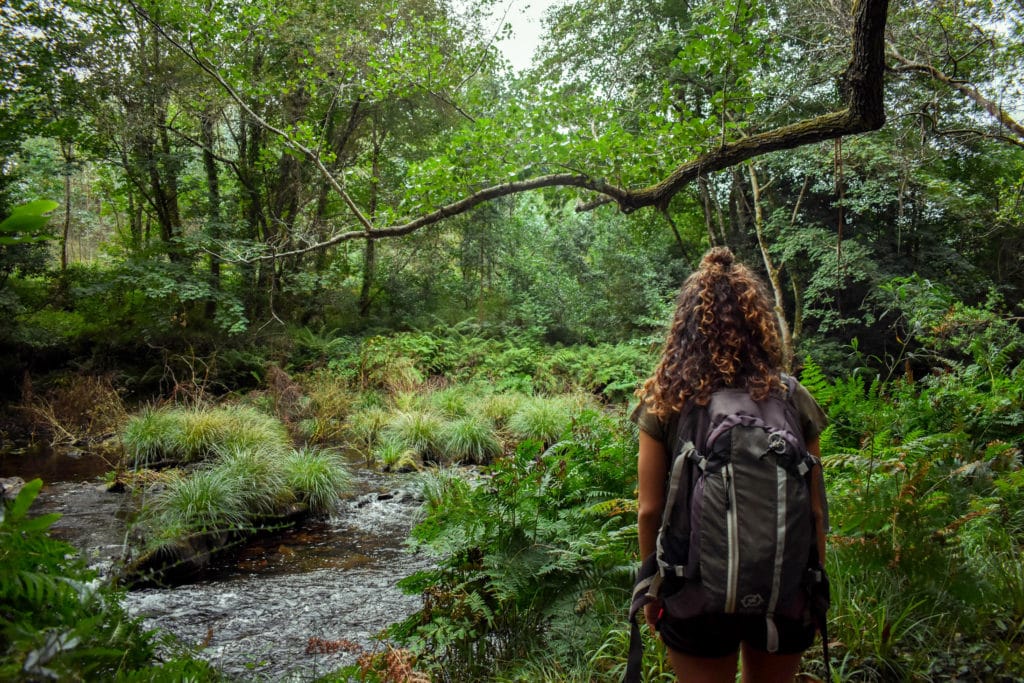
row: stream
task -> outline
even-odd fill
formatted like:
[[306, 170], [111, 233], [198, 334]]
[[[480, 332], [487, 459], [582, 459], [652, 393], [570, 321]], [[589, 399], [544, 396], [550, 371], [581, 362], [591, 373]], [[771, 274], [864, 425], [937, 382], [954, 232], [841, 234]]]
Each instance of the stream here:
[[[359, 651], [383, 647], [374, 637], [380, 630], [414, 612], [420, 605], [420, 597], [403, 594], [395, 585], [403, 577], [431, 566], [431, 557], [411, 553], [404, 544], [420, 506], [410, 475], [384, 475], [367, 468], [360, 460], [351, 460], [352, 487], [337, 513], [328, 519], [307, 520], [288, 530], [256, 538], [220, 559], [201, 581], [171, 588], [149, 588], [130, 591], [123, 604], [131, 614], [143, 617], [145, 627], [170, 632], [235, 681], [307, 681], [354, 662]], [[101, 476], [111, 468], [99, 458], [80, 452], [23, 449], [0, 452], [0, 477], [43, 478], [45, 485], [33, 508], [37, 513], [60, 512], [64, 516], [53, 526], [53, 534], [75, 545], [101, 573], [107, 573], [122, 553], [125, 536], [126, 496], [108, 492]]]

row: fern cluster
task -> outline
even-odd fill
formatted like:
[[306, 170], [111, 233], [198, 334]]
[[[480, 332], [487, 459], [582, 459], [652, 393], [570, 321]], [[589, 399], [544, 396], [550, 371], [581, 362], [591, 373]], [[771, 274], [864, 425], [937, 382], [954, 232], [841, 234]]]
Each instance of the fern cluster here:
[[439, 555], [439, 567], [404, 579], [404, 589], [424, 595], [424, 609], [391, 630], [453, 680], [483, 680], [514, 669], [543, 647], [554, 660], [566, 664], [578, 657], [581, 636], [597, 649], [603, 628], [618, 619], [618, 610], [629, 591], [630, 568], [635, 548], [635, 519], [632, 433], [622, 429], [622, 421], [597, 412], [581, 413], [574, 434], [544, 451], [537, 441], [524, 441], [512, 456], [494, 462], [486, 478], [470, 481], [454, 479], [451, 470], [425, 475], [426, 518], [413, 530], [414, 543]]

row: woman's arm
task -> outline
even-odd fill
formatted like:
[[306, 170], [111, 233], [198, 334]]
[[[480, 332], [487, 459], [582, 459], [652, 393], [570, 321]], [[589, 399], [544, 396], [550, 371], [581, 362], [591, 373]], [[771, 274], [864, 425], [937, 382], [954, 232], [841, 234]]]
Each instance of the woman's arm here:
[[665, 484], [667, 473], [667, 455], [663, 444], [645, 432], [640, 430], [639, 441], [638, 474], [638, 526], [639, 544], [641, 559], [645, 558], [655, 551], [656, 541], [664, 506]]
[[[639, 437], [638, 476], [638, 532], [640, 553], [642, 559], [655, 552], [657, 536], [665, 503], [665, 483], [667, 472], [667, 454], [662, 443], [641, 430]], [[658, 601], [647, 604], [644, 609], [645, 621], [654, 630], [661, 611], [661, 605]]]
[[[814, 517], [816, 538], [820, 564], [824, 567], [826, 557], [825, 546], [826, 536], [825, 523], [825, 492], [823, 486], [824, 480], [820, 472], [812, 471], [810, 488], [812, 513]], [[820, 460], [820, 444], [818, 436], [808, 441], [806, 445], [808, 452]]]

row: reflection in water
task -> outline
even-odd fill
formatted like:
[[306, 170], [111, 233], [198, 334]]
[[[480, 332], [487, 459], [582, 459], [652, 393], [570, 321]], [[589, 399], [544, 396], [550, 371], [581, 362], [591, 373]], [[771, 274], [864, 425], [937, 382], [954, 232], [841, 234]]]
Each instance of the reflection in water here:
[[35, 443], [28, 446], [14, 448], [0, 447], [0, 478], [16, 476], [28, 481], [39, 477], [46, 484], [58, 482], [76, 482], [89, 481], [115, 469], [114, 465], [95, 453], [75, 448], [54, 448], [44, 443]]

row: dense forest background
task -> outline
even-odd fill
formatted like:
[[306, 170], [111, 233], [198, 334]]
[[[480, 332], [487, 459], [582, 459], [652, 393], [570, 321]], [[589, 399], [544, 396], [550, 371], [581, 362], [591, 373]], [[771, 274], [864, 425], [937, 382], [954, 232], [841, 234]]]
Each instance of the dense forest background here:
[[[846, 605], [836, 618], [849, 679], [894, 680], [944, 674], [983, 659], [979, 681], [1020, 674], [1024, 595], [1021, 457], [1024, 255], [1024, 8], [1019, 1], [769, 0], [565, 0], [546, 13], [544, 42], [528, 70], [514, 72], [495, 45], [501, 2], [192, 0], [12, 0], [0, 10], [0, 372], [6, 438], [122, 433], [128, 453], [146, 451], [123, 426], [141, 405], [214, 405], [256, 391], [297, 440], [351, 445], [358, 439], [381, 460], [374, 429], [388, 430], [386, 414], [413, 415], [413, 399], [463, 386], [533, 399], [572, 394], [565, 423], [517, 432], [492, 415], [502, 439], [462, 459], [496, 464], [495, 484], [517, 506], [556, 514], [547, 528], [519, 529], [516, 516], [466, 485], [439, 478], [418, 542], [443, 550], [442, 570], [410, 581], [410, 590], [449, 597], [395, 632], [451, 679], [477, 680], [501, 670], [511, 681], [613, 678], [623, 652], [621, 612], [635, 540], [628, 401], [655, 360], [678, 286], [710, 245], [728, 245], [770, 283], [791, 367], [818, 396], [834, 421], [823, 441], [838, 518], [835, 562], [851, 576], [836, 588]], [[885, 123], [776, 146], [770, 136], [838, 112], [860, 86], [851, 58], [859, 13], [869, 6], [885, 20], [883, 87]], [[564, 542], [572, 552], [538, 559], [531, 579], [498, 577], [487, 559], [469, 576], [465, 558]], [[551, 616], [552, 594], [578, 599], [576, 613], [597, 610], [583, 637]], [[545, 660], [530, 649], [553, 633], [587, 645], [585, 665], [557, 646]], [[412, 453], [403, 446], [387, 464], [444, 460], [436, 443]], [[562, 466], [559, 487], [523, 463]], [[509, 529], [477, 529], [470, 520], [510, 516]], [[986, 546], [984, 567], [964, 569]], [[752, 152], [721, 161], [749, 141]]]
[[569, 172], [625, 188], [653, 185], [679, 164], [720, 145], [839, 107], [838, 79], [849, 59], [851, 19], [845, 3], [740, 3], [688, 2], [557, 6], [548, 16], [550, 35], [531, 70], [512, 74], [496, 49], [483, 11], [430, 3], [260, 5], [252, 3], [126, 5], [10, 3], [3, 13], [2, 178], [4, 211], [39, 198], [57, 202], [45, 232], [7, 235], [1, 248], [4, 373], [9, 398], [23, 367], [47, 368], [73, 357], [99, 363], [191, 348], [207, 352], [298, 328], [346, 335], [471, 321], [557, 343], [618, 342], [660, 331], [673, 290], [708, 244], [727, 244], [770, 276], [799, 357], [810, 354], [829, 368], [850, 367], [849, 343], [857, 338], [861, 353], [892, 363], [905, 345], [892, 334], [902, 304], [891, 283], [909, 278], [971, 304], [1019, 301], [1021, 285], [1021, 164], [1019, 8], [1010, 3], [895, 3], [886, 34], [886, 126], [880, 131], [778, 152], [701, 176], [657, 207], [623, 214], [605, 195], [579, 189], [510, 193], [437, 222], [418, 220], [489, 187]]

